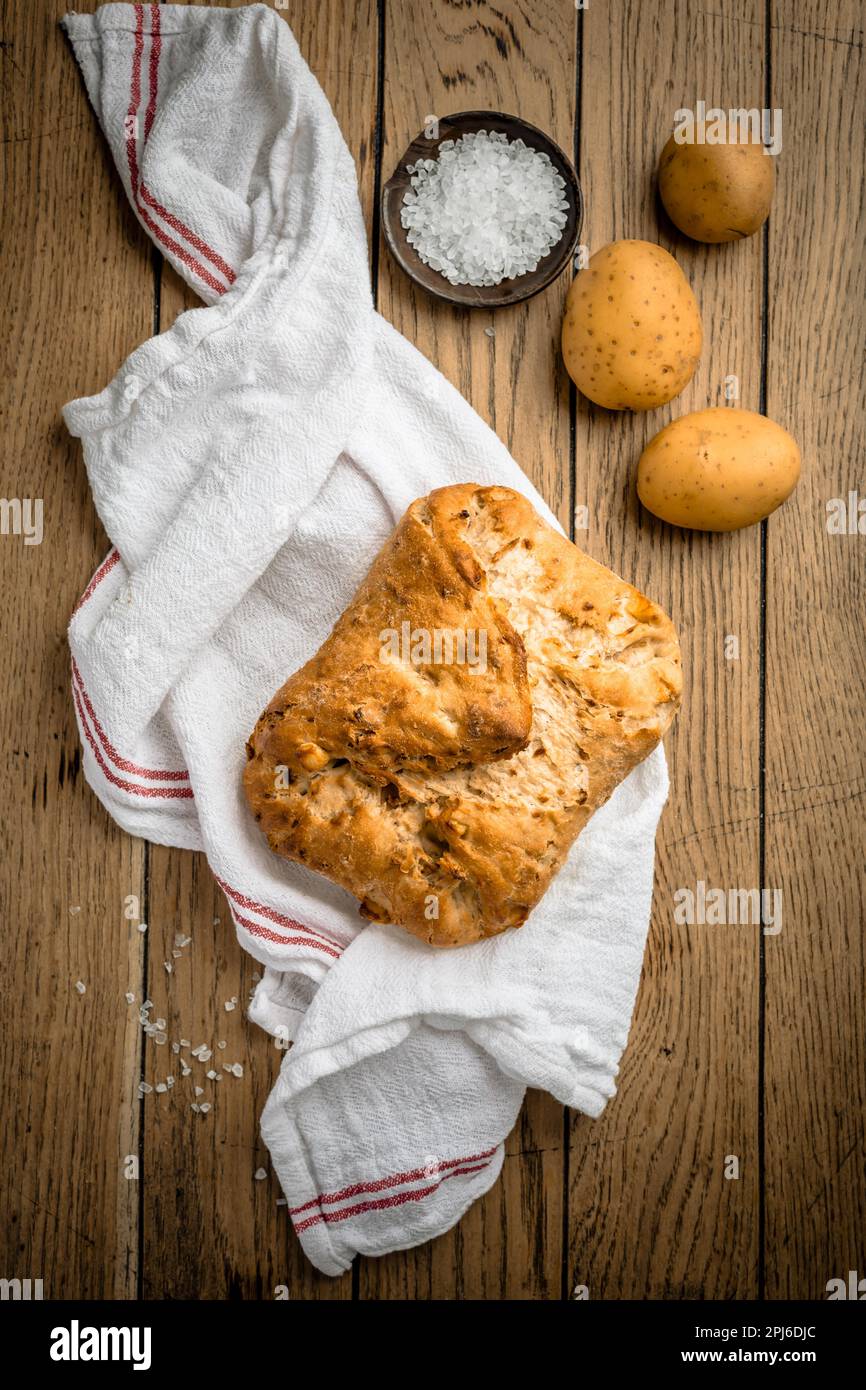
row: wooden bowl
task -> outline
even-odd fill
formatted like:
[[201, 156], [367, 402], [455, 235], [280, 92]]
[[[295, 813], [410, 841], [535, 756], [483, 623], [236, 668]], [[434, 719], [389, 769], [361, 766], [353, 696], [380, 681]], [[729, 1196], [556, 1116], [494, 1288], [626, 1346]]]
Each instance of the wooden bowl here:
[[[467, 111], [440, 118], [436, 138], [428, 138], [423, 131], [410, 144], [382, 192], [382, 222], [385, 239], [394, 258], [408, 276], [429, 293], [447, 302], [465, 307], [490, 309], [515, 304], [536, 294], [550, 284], [570, 262], [579, 238], [583, 220], [583, 201], [580, 185], [572, 165], [561, 149], [542, 131], [517, 117], [493, 111]], [[510, 142], [520, 137], [530, 147], [547, 154], [564, 181], [568, 203], [567, 220], [558, 243], [541, 259], [534, 270], [514, 279], [505, 279], [495, 286], [452, 285], [440, 272], [425, 264], [410, 243], [400, 217], [404, 196], [412, 181], [406, 167], [422, 159], [436, 159], [441, 142], [482, 130], [506, 134]]]

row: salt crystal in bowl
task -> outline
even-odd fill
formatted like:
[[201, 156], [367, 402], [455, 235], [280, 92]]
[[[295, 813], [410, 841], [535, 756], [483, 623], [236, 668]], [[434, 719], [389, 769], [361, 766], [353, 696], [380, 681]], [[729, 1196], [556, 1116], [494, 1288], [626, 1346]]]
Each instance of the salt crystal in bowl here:
[[491, 308], [518, 303], [549, 285], [571, 261], [581, 231], [583, 208], [580, 186], [570, 162], [556, 144], [541, 131], [513, 116], [484, 111], [460, 113], [440, 119], [433, 139], [422, 132], [409, 147], [382, 192], [382, 219], [385, 238], [393, 257], [412, 280], [437, 297], [465, 307]]

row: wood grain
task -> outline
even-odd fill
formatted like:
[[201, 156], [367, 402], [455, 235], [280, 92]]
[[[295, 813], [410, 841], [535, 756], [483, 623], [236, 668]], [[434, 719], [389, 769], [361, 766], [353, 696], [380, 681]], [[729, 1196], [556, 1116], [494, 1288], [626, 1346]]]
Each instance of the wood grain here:
[[[575, 106], [576, 11], [570, 0], [560, 0], [541, 7], [506, 0], [495, 5], [386, 5], [383, 176], [387, 180], [400, 156], [431, 114], [442, 116], [467, 109], [492, 109], [514, 114], [546, 130], [567, 153], [572, 149]], [[383, 248], [378, 289], [380, 311], [433, 361], [499, 434], [567, 527], [570, 513], [568, 388], [557, 347], [567, 274], [530, 303], [493, 312], [462, 310], [439, 302], [412, 286]], [[562, 1266], [563, 1131], [562, 1110], [549, 1096], [530, 1095], [508, 1145], [501, 1181], [452, 1231], [425, 1248], [361, 1263], [359, 1292], [362, 1298], [559, 1298]]]
[[[568, 154], [572, 148], [574, 115], [576, 10], [569, 0], [556, 0], [541, 7], [510, 0], [501, 4], [386, 5], [382, 176], [387, 179], [405, 148], [425, 123], [425, 116], [470, 109], [496, 109], [515, 114], [546, 130]], [[456, 385], [498, 433], [562, 519], [568, 519], [568, 386], [557, 348], [567, 275], [530, 303], [491, 313], [453, 309], [414, 289], [382, 249], [378, 307]]]
[[[645, 443], [671, 419], [722, 399], [724, 377], [737, 374], [743, 407], [760, 408], [762, 267], [760, 238], [724, 247], [702, 247], [678, 235], [661, 211], [654, 191], [654, 170], [678, 109], [702, 98], [711, 106], [764, 105], [763, 8], [756, 0], [737, 0], [715, 15], [668, 0], [653, 6], [615, 0], [584, 14], [580, 176], [585, 184], [590, 250], [623, 236], [659, 242], [674, 254], [697, 295], [705, 326], [702, 364], [686, 391], [666, 408], [646, 414], [609, 413], [578, 398], [576, 500], [589, 506], [589, 530], [576, 541], [660, 602], [671, 613], [681, 638], [685, 671], [683, 709], [668, 741], [672, 793], [659, 832], [656, 892], [641, 989], [616, 1097], [598, 1123], [576, 1117], [571, 1131], [570, 1284], [588, 1286], [590, 1298], [720, 1298], [756, 1296], [758, 1257], [758, 1099], [759, 944], [757, 927], [676, 926], [672, 893], [702, 880], [709, 885], [757, 887], [760, 881], [758, 819], [760, 635], [760, 534], [755, 528], [727, 536], [690, 534], [665, 526], [638, 508], [634, 487], [637, 461]], [[725, 635], [739, 638], [740, 660], [724, 660]], [[726, 1155], [739, 1158], [740, 1179], [724, 1179]]]
[[768, 1297], [825, 1298], [828, 1280], [866, 1274], [866, 1045], [866, 952], [864, 948], [866, 748], [862, 735], [866, 649], [863, 624], [866, 535], [833, 535], [827, 531], [827, 502], [855, 491], [866, 497], [863, 351], [866, 292], [863, 227], [864, 127], [863, 8], [851, 1], [830, 8], [800, 0], [772, 6], [772, 105], [785, 113], [778, 200], [770, 225], [767, 413], [793, 432], [801, 446], [805, 473], [791, 501], [767, 525], [766, 782], [766, 886], [782, 893], [782, 931], [766, 938], [766, 1284]]
[[141, 991], [141, 939], [122, 915], [124, 896], [142, 893], [142, 846], [120, 833], [83, 783], [78, 736], [71, 699], [65, 631], [74, 603], [109, 547], [93, 511], [79, 449], [60, 419], [61, 403], [101, 387], [121, 360], [150, 330], [149, 248], [113, 184], [106, 151], [57, 20], [67, 8], [60, 2], [33, 6], [18, 0], [6, 6], [2, 56], [3, 279], [7, 301], [2, 390], [3, 436], [2, 497], [43, 499], [44, 537], [40, 545], [25, 545], [21, 535], [0, 536], [2, 587], [2, 863], [0, 914], [3, 922], [2, 999], [3, 1190], [3, 1277], [42, 1279], [44, 1297], [129, 1297], [136, 1281], [138, 1182], [124, 1178], [125, 1157], [137, 1154], [139, 1029], [123, 994]]
[[[153, 846], [148, 863], [148, 908], [150, 919], [149, 990], [174, 1039], [229, 1044], [205, 1064], [191, 1063], [193, 1073], [171, 1095], [148, 1096], [143, 1143], [147, 1173], [143, 1219], [143, 1266], [145, 1296], [189, 1298], [273, 1298], [278, 1285], [288, 1289], [292, 1298], [350, 1298], [352, 1275], [337, 1280], [321, 1276], [306, 1260], [292, 1231], [286, 1208], [275, 1205], [281, 1192], [258, 1132], [258, 1122], [282, 1056], [263, 1032], [243, 1018], [257, 967], [239, 948], [226, 906], [203, 856]], [[336, 0], [314, 6], [296, 0], [279, 8], [331, 103], [357, 164], [362, 199], [369, 225], [372, 216], [377, 57], [377, 20], [374, 0], [347, 7]], [[166, 328], [182, 310], [196, 305], [198, 299], [169, 266], [163, 266], [160, 283], [161, 327]], [[207, 1081], [206, 1070], [220, 1069], [225, 1058], [242, 1063], [243, 1079], [223, 1074], [222, 1082]], [[171, 951], [177, 930], [194, 938], [181, 960], [172, 961]], [[190, 1111], [196, 1084], [204, 1089], [198, 1101], [211, 1101], [215, 1109], [205, 1116]], [[149, 1056], [149, 1066], [165, 1067], [165, 1056]], [[235, 996], [239, 1006], [227, 1015], [223, 1006]], [[253, 1174], [264, 1167], [268, 1179], [256, 1182]], [[170, 977], [164, 970], [165, 959], [176, 966]]]

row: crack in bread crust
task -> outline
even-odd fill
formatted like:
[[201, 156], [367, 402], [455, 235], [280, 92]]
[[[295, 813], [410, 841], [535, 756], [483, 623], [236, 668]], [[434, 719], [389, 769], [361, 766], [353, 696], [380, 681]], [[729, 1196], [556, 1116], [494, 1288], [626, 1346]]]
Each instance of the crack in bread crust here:
[[[521, 925], [540, 899], [590, 815], [659, 741], [675, 716], [681, 689], [680, 652], [672, 624], [660, 608], [544, 523], [526, 499], [509, 489], [465, 484], [441, 489], [413, 503], [375, 560], [356, 595], [317, 654], [281, 688], [262, 715], [249, 741], [244, 783], [250, 806], [273, 851], [326, 875], [355, 895], [369, 920], [397, 923], [434, 946], [459, 946]], [[486, 665], [435, 661], [429, 646], [416, 649], [393, 639], [384, 653], [382, 633], [409, 634], [484, 632]]]

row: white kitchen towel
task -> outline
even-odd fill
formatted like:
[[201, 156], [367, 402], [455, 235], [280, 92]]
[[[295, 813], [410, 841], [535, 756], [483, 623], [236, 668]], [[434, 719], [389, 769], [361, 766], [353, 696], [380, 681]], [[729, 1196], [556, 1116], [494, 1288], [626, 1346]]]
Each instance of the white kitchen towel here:
[[362, 933], [314, 994], [262, 1117], [262, 1131], [290, 1204], [294, 1225], [313, 1263], [330, 1274], [346, 1270], [356, 1252], [373, 1255], [419, 1243], [446, 1228], [439, 1220], [448, 1211], [450, 1225], [497, 1176], [503, 1157], [497, 1139], [510, 1131], [526, 1085], [541, 1089], [593, 1117], [614, 1093], [614, 1077], [627, 1037], [641, 965], [652, 892], [654, 834], [668, 786], [661, 749], [639, 766], [588, 823], [560, 874], [523, 929], [457, 951], [435, 951], [393, 926]]
[[65, 407], [67, 425], [80, 438], [96, 506], [114, 548], [86, 589], [71, 622], [72, 685], [88, 781], [114, 818], [130, 832], [157, 842], [204, 850], [227, 898], [241, 943], [267, 967], [250, 1015], [281, 1039], [294, 1039], [262, 1123], [304, 1247], [321, 1269], [337, 1274], [358, 1250], [375, 1253], [416, 1243], [451, 1225], [496, 1176], [525, 1084], [545, 1087], [569, 1104], [597, 1115], [610, 1095], [633, 1008], [648, 920], [656, 823], [666, 794], [665, 758], [659, 749], [593, 818], [552, 889], [522, 930], [454, 953], [435, 952], [398, 930], [364, 925], [352, 898], [317, 875], [273, 856], [245, 807], [241, 786], [245, 739], [269, 696], [318, 648], [393, 525], [411, 501], [432, 487], [469, 480], [518, 488], [553, 525], [552, 515], [497, 438], [439, 373], [374, 311], [354, 166], [332, 114], [283, 20], [262, 5], [227, 11], [198, 6], [112, 5], [63, 21], [134, 211], [158, 247], [206, 302], [134, 352], [105, 391]]

